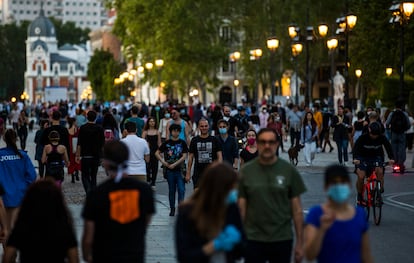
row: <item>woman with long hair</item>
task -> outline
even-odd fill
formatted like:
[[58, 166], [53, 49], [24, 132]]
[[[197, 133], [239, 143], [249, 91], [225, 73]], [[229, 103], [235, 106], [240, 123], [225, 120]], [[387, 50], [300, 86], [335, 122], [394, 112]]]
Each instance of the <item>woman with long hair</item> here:
[[158, 160], [155, 154], [161, 144], [161, 136], [158, 130], [157, 124], [155, 118], [151, 116], [148, 118], [143, 130], [142, 137], [144, 139], [147, 141], [150, 149], [150, 161], [147, 165], [147, 182], [150, 183], [153, 188], [155, 188], [155, 183], [157, 178], [158, 168]]
[[112, 113], [108, 112], [104, 114], [102, 122], [102, 126], [104, 129], [105, 130], [110, 129], [112, 132], [114, 136], [114, 139], [119, 140], [120, 138], [119, 126], [118, 123]]
[[11, 263], [16, 257], [17, 250], [20, 252], [20, 262], [64, 262], [75, 263], [79, 262], [77, 247], [77, 241], [70, 212], [66, 206], [62, 192], [52, 181], [46, 179], [38, 181], [30, 186], [22, 203], [20, 211], [14, 228], [11, 233], [4, 251], [3, 260], [4, 263]]
[[16, 143], [17, 139], [17, 133], [12, 129], [7, 129], [3, 137], [6, 144], [6, 147], [0, 149], [0, 185], [2, 185], [5, 191], [4, 195], [2, 196], [8, 219], [8, 229], [12, 230], [20, 206], [27, 189], [32, 182], [36, 180], [36, 171], [29, 157], [26, 152], [22, 150], [18, 150]]
[[247, 143], [240, 153], [240, 168], [245, 163], [257, 157], [258, 155], [256, 141], [257, 134], [255, 130], [253, 129], [249, 129], [246, 134], [246, 137]]
[[318, 128], [312, 112], [307, 112], [304, 119], [302, 123], [301, 131], [301, 135], [300, 139], [301, 145], [304, 145], [304, 157], [306, 164], [306, 166], [311, 166], [313, 160], [315, 156], [317, 144], [316, 145], [318, 138]]
[[177, 258], [180, 263], [199, 262], [234, 262], [240, 258], [244, 236], [241, 218], [237, 204], [237, 190], [236, 190], [238, 175], [230, 165], [226, 163], [212, 163], [204, 172], [201, 178], [199, 187], [188, 200], [184, 201], [179, 207], [179, 211], [175, 229], [176, 239]]
[[76, 123], [76, 119], [69, 117], [71, 118], [67, 118], [68, 123], [69, 127], [68, 126], [69, 142], [69, 159], [70, 163], [68, 167], [68, 174], [71, 175], [71, 182], [75, 184], [75, 178], [78, 182], [79, 180], [79, 173], [81, 170], [81, 164], [76, 162], [75, 159], [76, 159], [77, 141], [79, 132], [79, 128], [78, 128]]

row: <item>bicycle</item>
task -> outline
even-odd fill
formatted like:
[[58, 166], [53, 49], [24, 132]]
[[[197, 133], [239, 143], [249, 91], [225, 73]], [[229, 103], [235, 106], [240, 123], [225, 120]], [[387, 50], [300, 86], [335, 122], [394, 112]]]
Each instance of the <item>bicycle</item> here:
[[381, 191], [382, 187], [381, 182], [377, 177], [375, 170], [376, 167], [383, 167], [383, 168], [389, 164], [388, 162], [382, 162], [377, 161], [373, 162], [363, 162], [363, 165], [366, 165], [368, 167], [366, 179], [364, 183], [362, 195], [364, 199], [365, 203], [366, 213], [366, 220], [369, 220], [370, 212], [371, 208], [372, 208], [374, 223], [377, 225], [379, 225], [381, 221], [383, 200]]

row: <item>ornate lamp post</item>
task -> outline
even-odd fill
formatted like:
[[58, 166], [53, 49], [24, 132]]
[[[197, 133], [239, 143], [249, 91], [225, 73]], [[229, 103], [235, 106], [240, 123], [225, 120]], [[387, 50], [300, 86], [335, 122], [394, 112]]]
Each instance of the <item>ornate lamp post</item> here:
[[303, 48], [303, 47], [302, 43], [298, 42], [294, 42], [291, 46], [293, 61], [294, 59], [295, 77], [295, 104], [298, 105], [299, 105], [299, 89], [300, 89], [298, 76], [297, 67], [297, 56], [302, 52]]
[[[241, 56], [240, 52], [238, 51], [234, 51], [236, 52], [232, 52], [229, 57], [230, 59], [230, 61], [233, 67], [233, 83], [234, 84], [234, 81], [237, 80], [237, 63]], [[237, 104], [237, 87], [236, 85], [233, 85], [233, 97], [233, 102]]]
[[[327, 46], [329, 50], [329, 54], [331, 59], [331, 70], [330, 74], [331, 94], [331, 98], [328, 106], [331, 107], [333, 107], [334, 103], [334, 84], [333, 80], [335, 73], [335, 68], [334, 57], [335, 51], [338, 45], [338, 39], [334, 37], [330, 37], [327, 41]], [[337, 109], [334, 109], [335, 113]]]
[[394, 3], [389, 9], [392, 13], [392, 18], [390, 19], [390, 23], [398, 23], [400, 26], [400, 49], [399, 74], [400, 78], [399, 91], [399, 100], [406, 101], [404, 94], [404, 36], [404, 30], [405, 26], [408, 22], [414, 10], [414, 1], [399, 1]]
[[275, 71], [275, 53], [279, 46], [279, 40], [275, 37], [271, 37], [267, 39], [267, 47], [270, 51], [270, 77], [271, 97], [271, 102], [274, 103], [275, 101], [274, 102], [275, 95], [279, 95], [280, 91], [276, 92], [275, 77], [276, 72]]
[[256, 61], [255, 74], [255, 83], [254, 100], [254, 104], [257, 104], [258, 100], [259, 79], [259, 73], [258, 66], [259, 68], [258, 60], [261, 58], [262, 54], [263, 54], [261, 49], [253, 49], [255, 50], [250, 50], [249, 55], [250, 53], [250, 60], [252, 61]]
[[356, 69], [355, 71], [355, 75], [357, 78], [357, 82], [356, 87], [355, 94], [358, 99], [357, 107], [358, 111], [364, 109], [365, 99], [365, 93], [361, 84], [360, 79], [362, 75], [362, 70], [360, 69]]
[[339, 34], [343, 33], [345, 37], [345, 60], [344, 67], [345, 87], [344, 103], [346, 106], [347, 102], [349, 89], [349, 34], [355, 26], [357, 21], [357, 16], [353, 14], [349, 14], [345, 16], [338, 18], [336, 21], [339, 27], [337, 30], [337, 34]]
[[148, 105], [150, 102], [150, 95], [151, 79], [151, 70], [152, 70], [154, 65], [152, 64], [154, 63], [148, 62], [146, 64], [145, 62], [145, 67], [148, 72], [148, 82], [147, 93]]
[[155, 64], [158, 70], [158, 84], [157, 82], [158, 88], [158, 102], [161, 103], [161, 74], [162, 68], [164, 64], [164, 60], [162, 59], [157, 59], [156, 61], [155, 59]]

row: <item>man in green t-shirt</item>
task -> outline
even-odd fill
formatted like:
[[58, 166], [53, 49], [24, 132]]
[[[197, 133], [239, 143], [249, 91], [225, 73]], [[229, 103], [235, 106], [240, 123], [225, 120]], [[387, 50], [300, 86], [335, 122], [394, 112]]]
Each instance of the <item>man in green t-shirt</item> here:
[[239, 201], [240, 211], [243, 219], [248, 242], [245, 257], [245, 263], [284, 262], [291, 262], [293, 242], [292, 220], [295, 228], [295, 244], [294, 248], [295, 262], [300, 262], [303, 256], [303, 215], [300, 196], [306, 189], [302, 179], [296, 168], [286, 161], [277, 157], [275, 154], [279, 144], [278, 138], [276, 133], [273, 129], [267, 128], [263, 128], [257, 135], [258, 158], [248, 163], [241, 168], [241, 179], [239, 185]]

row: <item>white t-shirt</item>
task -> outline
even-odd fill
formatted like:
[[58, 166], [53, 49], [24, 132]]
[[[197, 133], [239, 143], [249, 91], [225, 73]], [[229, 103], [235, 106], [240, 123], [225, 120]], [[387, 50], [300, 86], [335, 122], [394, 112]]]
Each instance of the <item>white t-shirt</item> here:
[[124, 138], [120, 140], [128, 146], [129, 152], [129, 156], [128, 163], [127, 174], [132, 175], [146, 175], [146, 164], [144, 156], [150, 154], [150, 150], [147, 141], [135, 135], [128, 135]]

